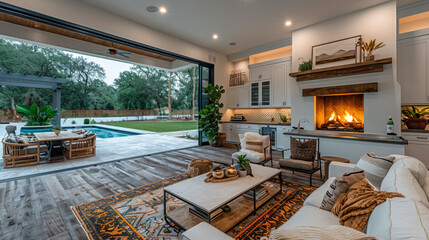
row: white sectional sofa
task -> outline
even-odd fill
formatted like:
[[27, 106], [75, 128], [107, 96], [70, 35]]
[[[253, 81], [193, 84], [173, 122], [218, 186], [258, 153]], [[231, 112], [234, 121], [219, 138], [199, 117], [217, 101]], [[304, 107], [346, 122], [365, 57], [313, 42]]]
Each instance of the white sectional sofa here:
[[[385, 177], [379, 191], [398, 192], [404, 195], [406, 198], [395, 198], [389, 199], [375, 208], [371, 215], [365, 233], [371, 236], [382, 239], [429, 239], [429, 172], [420, 161], [414, 158], [401, 155], [393, 155], [395, 158], [394, 163]], [[319, 207], [326, 192], [330, 184], [336, 176], [341, 176], [345, 173], [357, 170], [355, 164], [340, 163], [334, 162], [330, 166], [330, 178], [320, 187], [311, 194], [305, 201], [302, 208], [296, 213], [285, 223], [278, 228], [291, 228], [307, 226], [313, 226], [320, 227], [334, 225], [339, 225], [339, 218], [331, 212], [320, 209]], [[194, 227], [183, 234], [183, 239], [189, 240], [206, 239], [223, 239], [228, 240], [232, 238], [216, 229], [208, 224], [204, 223]]]

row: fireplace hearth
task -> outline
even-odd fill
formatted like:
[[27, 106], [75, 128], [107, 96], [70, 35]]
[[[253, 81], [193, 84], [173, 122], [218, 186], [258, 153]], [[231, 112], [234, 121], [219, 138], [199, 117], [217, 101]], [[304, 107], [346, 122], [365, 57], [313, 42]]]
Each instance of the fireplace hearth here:
[[316, 103], [315, 110], [316, 122], [315, 120], [316, 130], [347, 131], [352, 132], [364, 132], [364, 107], [363, 103], [364, 99], [363, 94], [344, 94], [342, 95], [316, 96], [315, 99]]

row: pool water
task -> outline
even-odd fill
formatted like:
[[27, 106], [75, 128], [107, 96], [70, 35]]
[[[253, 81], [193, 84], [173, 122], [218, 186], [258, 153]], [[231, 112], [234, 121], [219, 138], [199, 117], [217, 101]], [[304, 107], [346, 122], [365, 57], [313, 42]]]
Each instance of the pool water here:
[[[96, 134], [98, 138], [112, 138], [129, 136], [140, 135], [139, 133], [135, 133], [126, 131], [117, 130], [113, 129], [109, 129], [100, 127], [89, 126], [87, 127], [82, 127], [82, 128], [92, 132]], [[75, 130], [78, 128], [71, 127], [67, 127], [62, 129], [69, 130]]]

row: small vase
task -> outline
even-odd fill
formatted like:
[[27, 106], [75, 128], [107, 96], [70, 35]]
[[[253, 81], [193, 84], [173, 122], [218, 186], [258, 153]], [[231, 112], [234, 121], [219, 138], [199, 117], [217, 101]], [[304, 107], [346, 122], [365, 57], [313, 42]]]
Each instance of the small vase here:
[[247, 171], [245, 170], [240, 169], [239, 172], [239, 176], [242, 177], [248, 176], [247, 175]]
[[365, 57], [365, 61], [373, 61], [375, 59], [374, 55], [369, 55]]

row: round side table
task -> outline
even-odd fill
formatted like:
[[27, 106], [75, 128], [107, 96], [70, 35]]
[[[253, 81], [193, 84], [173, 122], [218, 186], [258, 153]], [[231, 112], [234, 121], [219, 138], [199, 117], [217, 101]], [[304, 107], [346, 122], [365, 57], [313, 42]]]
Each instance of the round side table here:
[[320, 159], [325, 162], [324, 165], [325, 165], [324, 168], [325, 175], [324, 176], [324, 180], [325, 182], [328, 178], [329, 174], [329, 166], [332, 161], [347, 163], [350, 163], [350, 160], [344, 158], [331, 156], [321, 156]]

